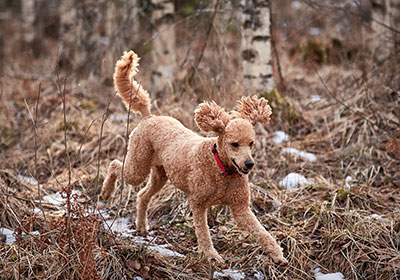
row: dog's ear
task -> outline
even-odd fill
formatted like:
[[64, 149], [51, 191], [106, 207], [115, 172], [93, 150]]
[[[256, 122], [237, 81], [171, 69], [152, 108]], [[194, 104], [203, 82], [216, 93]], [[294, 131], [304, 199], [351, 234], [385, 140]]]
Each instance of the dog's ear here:
[[211, 132], [209, 131], [215, 132], [219, 134], [224, 132], [226, 126], [231, 118], [229, 114], [221, 107], [214, 102], [203, 102], [196, 108], [194, 118], [197, 125], [202, 131], [207, 132]]
[[268, 105], [268, 101], [264, 98], [259, 98], [255, 95], [251, 97], [242, 97], [239, 102], [238, 106], [235, 109], [236, 113], [235, 115], [248, 120], [254, 125], [259, 122], [265, 124], [269, 123], [272, 112], [272, 108]]

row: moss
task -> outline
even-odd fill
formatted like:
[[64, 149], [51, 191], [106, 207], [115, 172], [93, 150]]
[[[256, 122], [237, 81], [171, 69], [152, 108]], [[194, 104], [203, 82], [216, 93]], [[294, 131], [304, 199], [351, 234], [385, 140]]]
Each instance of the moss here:
[[291, 122], [295, 122], [301, 120], [302, 118], [301, 116], [289, 102], [283, 97], [280, 94], [276, 88], [275, 88], [269, 92], [264, 92], [260, 94], [260, 96], [265, 98], [270, 101], [269, 102], [273, 112], [273, 115], [278, 113], [289, 121]]
[[80, 108], [85, 109], [86, 109], [92, 112], [96, 109], [96, 105], [93, 101], [85, 99], [85, 100], [82, 101], [80, 105]]
[[7, 128], [0, 128], [0, 152], [7, 149], [15, 143], [15, 139], [14, 138], [11, 134], [9, 129]]
[[232, 33], [237, 31], [239, 30], [237, 24], [233, 23], [235, 22], [230, 22], [226, 25], [225, 29], [228, 33]]
[[326, 60], [327, 54], [327, 50], [326, 46], [322, 43], [314, 40], [311, 40], [306, 43], [302, 48], [303, 58], [304, 61], [311, 61], [315, 63], [320, 65], [324, 63]]
[[141, 55], [147, 54], [151, 52], [153, 49], [153, 45], [151, 41], [147, 42], [146, 44], [142, 45], [141, 51]]

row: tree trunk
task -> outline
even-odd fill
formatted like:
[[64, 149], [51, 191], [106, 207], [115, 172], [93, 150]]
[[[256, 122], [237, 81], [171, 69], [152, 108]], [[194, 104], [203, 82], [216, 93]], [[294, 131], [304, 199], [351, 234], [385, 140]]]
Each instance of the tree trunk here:
[[104, 32], [103, 43], [106, 48], [104, 52], [102, 63], [102, 77], [103, 81], [112, 82], [112, 77], [114, 70], [115, 63], [121, 55], [123, 51], [127, 51], [133, 48], [137, 44], [140, 33], [139, 6], [139, 0], [126, 0], [122, 2], [114, 1], [107, 2], [105, 14]]
[[91, 70], [97, 71], [100, 67], [101, 60], [98, 56], [101, 49], [99, 34], [99, 26], [101, 17], [100, 4], [94, 0], [81, 1], [77, 0], [62, 0], [60, 6], [61, 17], [59, 56], [59, 65], [68, 71], [78, 71], [78, 74], [88, 75]]
[[263, 91], [271, 91], [275, 86], [271, 61], [271, 26], [269, 0], [264, 0], [260, 1], [254, 0], [241, 0], [242, 16], [241, 15], [242, 45], [242, 50], [243, 82], [244, 87], [253, 93]]
[[375, 63], [382, 63], [389, 58], [393, 54], [399, 51], [400, 18], [400, 0], [371, 0], [371, 14], [372, 20], [371, 24], [372, 34], [371, 44], [373, 51]]
[[176, 48], [175, 39], [174, 14], [174, 1], [170, 0], [153, 0], [154, 8], [152, 16], [152, 21], [155, 26], [156, 30], [154, 35], [155, 37], [152, 43], [153, 48], [152, 53], [153, 60], [152, 83], [152, 87], [149, 91], [159, 92], [171, 87], [174, 80], [174, 74], [176, 61], [175, 46]]

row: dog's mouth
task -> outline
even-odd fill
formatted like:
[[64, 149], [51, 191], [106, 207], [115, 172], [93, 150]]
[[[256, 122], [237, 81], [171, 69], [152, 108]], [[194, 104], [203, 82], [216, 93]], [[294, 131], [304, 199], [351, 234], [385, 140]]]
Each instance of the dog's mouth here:
[[234, 165], [240, 173], [247, 174], [251, 171], [248, 169], [244, 169], [240, 168], [238, 164], [236, 163], [234, 159], [232, 159], [232, 161]]

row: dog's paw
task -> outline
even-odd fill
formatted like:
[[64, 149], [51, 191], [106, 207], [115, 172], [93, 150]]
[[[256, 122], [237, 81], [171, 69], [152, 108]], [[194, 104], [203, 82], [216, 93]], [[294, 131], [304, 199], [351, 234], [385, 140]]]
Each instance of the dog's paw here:
[[280, 266], [284, 266], [288, 264], [288, 260], [285, 258], [284, 258], [282, 254], [276, 254], [272, 255], [271, 253], [270, 257], [273, 261], [276, 264]]
[[109, 192], [103, 191], [102, 190], [101, 195], [102, 200], [106, 201], [109, 200], [110, 196], [111, 198], [111, 193]]
[[224, 261], [223, 259], [218, 253], [215, 249], [211, 249], [213, 250], [209, 250], [200, 252], [200, 253], [203, 257], [207, 258], [207, 260], [215, 261], [221, 263], [225, 262]]
[[148, 232], [146, 228], [139, 228], [141, 229], [137, 229], [136, 232], [138, 235], [143, 236], [147, 236]]

